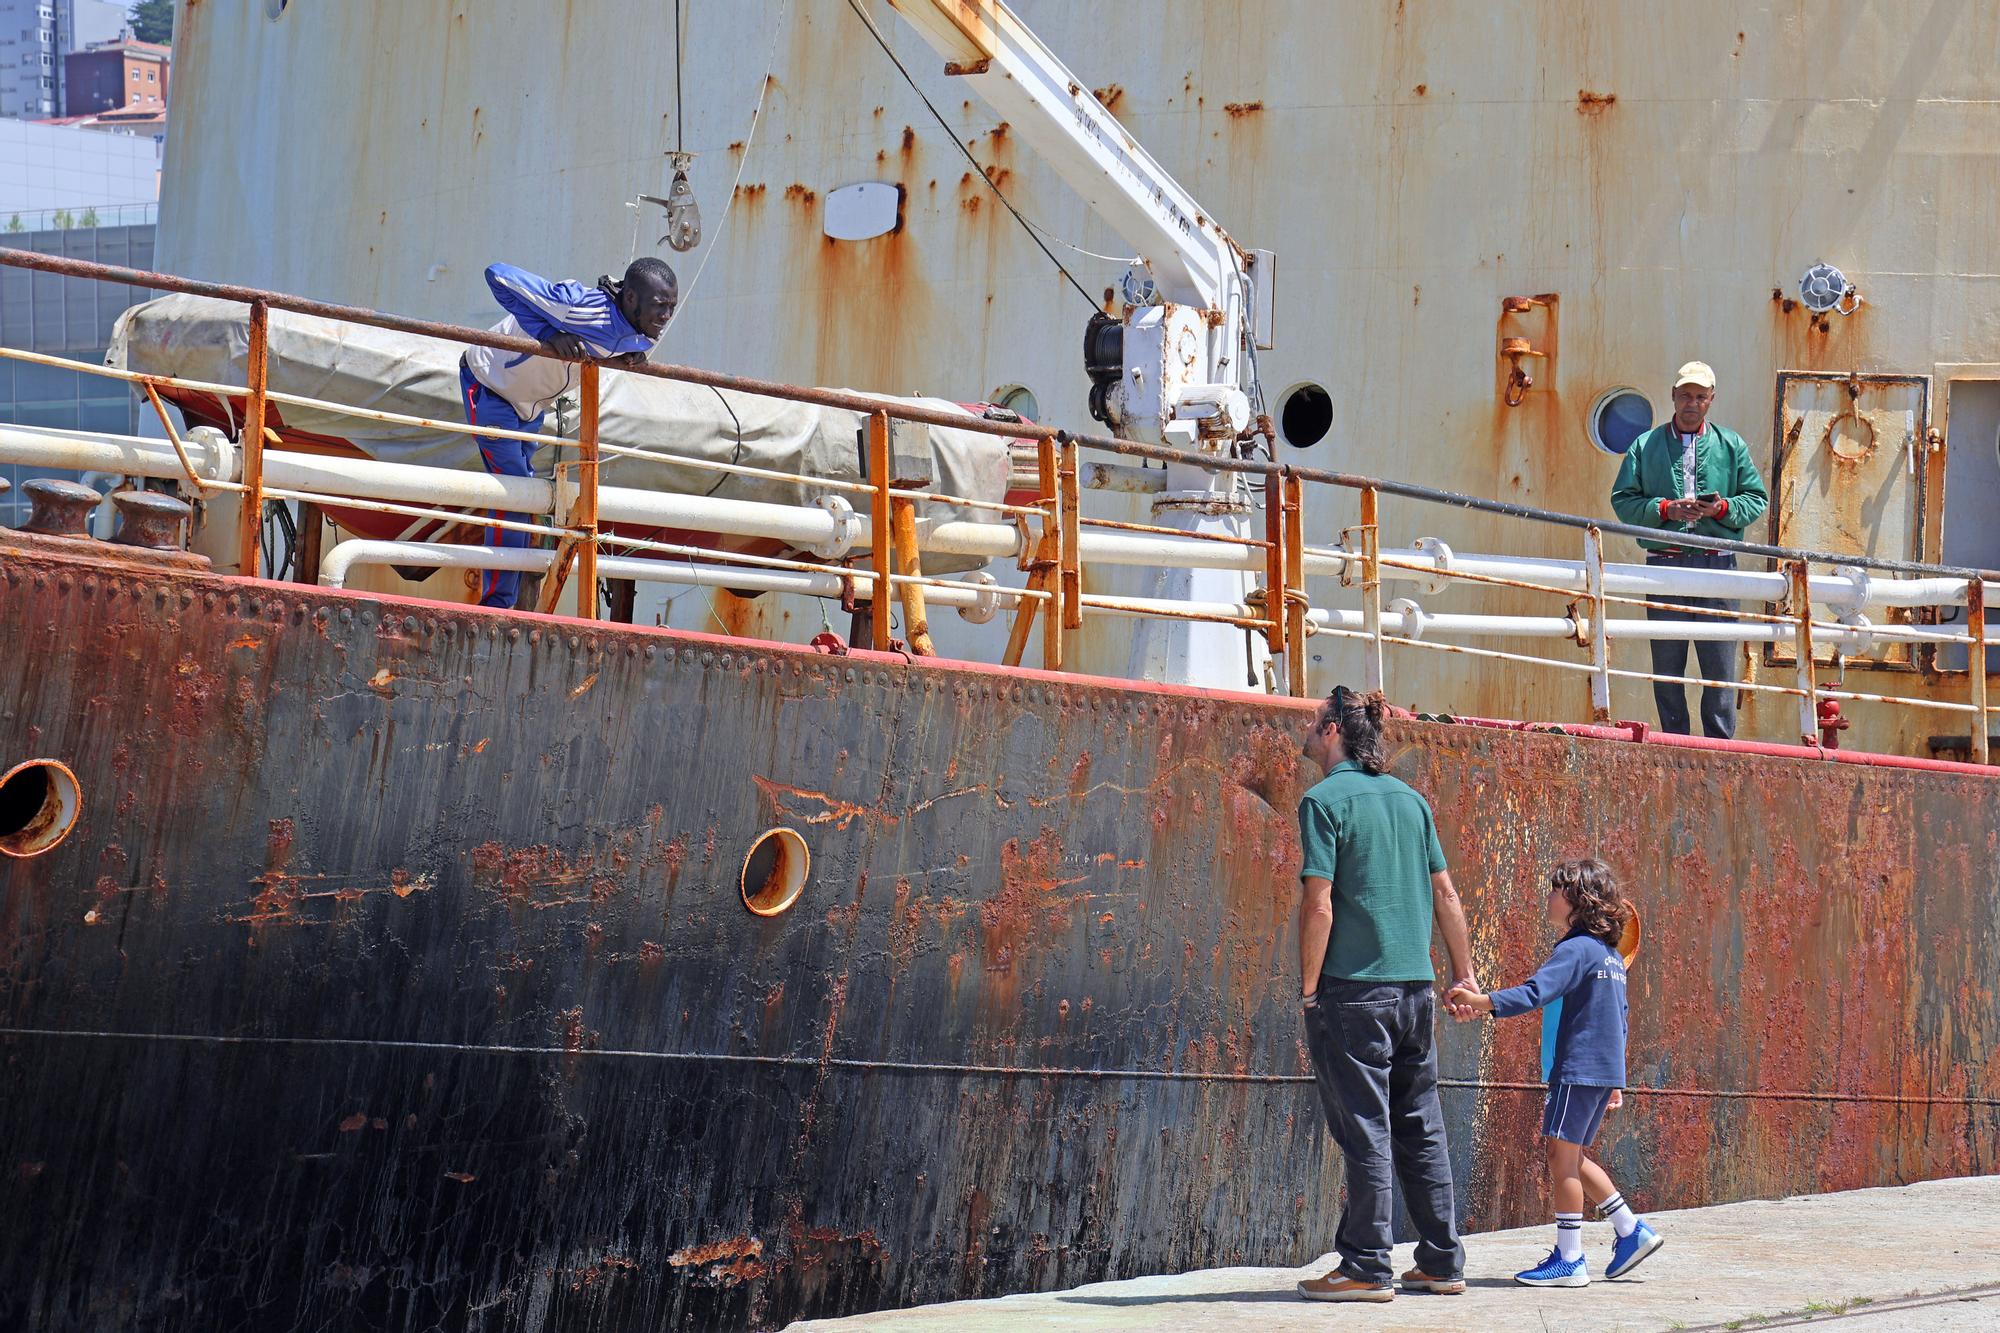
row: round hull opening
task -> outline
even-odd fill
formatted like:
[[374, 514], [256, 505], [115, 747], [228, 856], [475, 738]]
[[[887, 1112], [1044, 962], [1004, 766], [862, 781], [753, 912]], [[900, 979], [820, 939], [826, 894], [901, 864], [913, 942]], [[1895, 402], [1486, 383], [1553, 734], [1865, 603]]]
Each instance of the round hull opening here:
[[810, 867], [810, 855], [803, 837], [791, 828], [772, 828], [759, 837], [746, 855], [740, 880], [743, 902], [752, 913], [766, 917], [777, 916], [791, 907], [802, 893]]
[[36, 856], [57, 846], [75, 826], [81, 810], [81, 788], [74, 774], [62, 762], [51, 759], [30, 759], [15, 765], [0, 776], [0, 854], [21, 858]]

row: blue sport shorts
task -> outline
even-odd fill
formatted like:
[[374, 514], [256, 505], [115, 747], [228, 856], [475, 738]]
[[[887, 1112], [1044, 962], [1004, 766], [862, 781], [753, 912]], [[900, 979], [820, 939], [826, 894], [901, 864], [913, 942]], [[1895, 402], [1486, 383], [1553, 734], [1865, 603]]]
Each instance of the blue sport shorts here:
[[1542, 1128], [1542, 1135], [1586, 1147], [1593, 1143], [1603, 1120], [1613, 1088], [1571, 1083], [1557, 1083], [1549, 1086]]

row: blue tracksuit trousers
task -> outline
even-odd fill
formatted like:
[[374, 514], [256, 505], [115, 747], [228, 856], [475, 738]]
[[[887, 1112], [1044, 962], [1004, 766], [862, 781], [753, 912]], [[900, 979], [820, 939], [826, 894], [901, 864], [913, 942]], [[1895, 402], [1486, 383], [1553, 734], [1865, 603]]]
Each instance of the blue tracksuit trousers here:
[[[541, 427], [542, 415], [523, 421], [509, 402], [481, 384], [462, 363], [459, 371], [469, 425], [533, 433]], [[525, 477], [533, 475], [531, 461], [536, 446], [523, 441], [475, 436], [482, 463], [488, 474]], [[519, 571], [482, 571], [480, 605], [512, 610], [518, 597], [520, 581]], [[488, 546], [505, 548], [526, 548], [531, 534], [512, 529], [488, 528]], [[525, 515], [496, 513], [496, 517], [525, 522]]]

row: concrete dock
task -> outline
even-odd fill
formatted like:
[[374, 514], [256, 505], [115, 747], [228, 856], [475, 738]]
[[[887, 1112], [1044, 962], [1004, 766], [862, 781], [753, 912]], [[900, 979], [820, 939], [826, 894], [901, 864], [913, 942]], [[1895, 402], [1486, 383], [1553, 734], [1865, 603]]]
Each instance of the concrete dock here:
[[[2000, 1177], [1972, 1177], [1888, 1188], [1648, 1214], [1668, 1243], [1629, 1278], [1613, 1282], [1600, 1277], [1613, 1235], [1608, 1224], [1590, 1223], [1585, 1242], [1595, 1280], [1586, 1289], [1536, 1290], [1515, 1285], [1510, 1274], [1539, 1260], [1551, 1247], [1552, 1228], [1541, 1226], [1468, 1237], [1468, 1292], [1458, 1298], [1405, 1294], [1386, 1305], [1327, 1305], [1297, 1300], [1294, 1282], [1326, 1270], [1328, 1259], [1302, 1269], [1230, 1268], [1096, 1284], [1067, 1291], [953, 1303], [794, 1325], [796, 1331], [868, 1330], [889, 1333], [1033, 1329], [1096, 1331], [1156, 1329], [1253, 1330], [1257, 1333], [1351, 1329], [1380, 1333], [1422, 1333], [1443, 1329], [1498, 1333], [1716, 1333], [1827, 1324], [1841, 1333], [1935, 1330], [1954, 1333], [2000, 1329]], [[1397, 1250], [1398, 1272], [1409, 1266], [1410, 1246]]]

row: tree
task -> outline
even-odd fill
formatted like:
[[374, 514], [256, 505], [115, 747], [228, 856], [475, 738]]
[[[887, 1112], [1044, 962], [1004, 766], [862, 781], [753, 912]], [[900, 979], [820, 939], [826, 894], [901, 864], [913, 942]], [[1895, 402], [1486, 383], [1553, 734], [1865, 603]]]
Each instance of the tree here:
[[138, 40], [171, 45], [174, 17], [174, 0], [137, 0], [128, 13], [134, 35]]
[[74, 220], [70, 212], [66, 209], [57, 209], [50, 220], [54, 229], [62, 230], [71, 228], [74, 224]]
[[18, 233], [25, 230], [25, 226], [19, 214], [15, 213], [11, 217], [6, 227], [7, 232]]
[[96, 228], [99, 224], [98, 214], [94, 208], [87, 208], [79, 220], [79, 226], [86, 228]]

